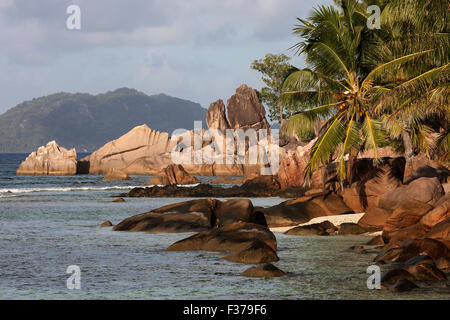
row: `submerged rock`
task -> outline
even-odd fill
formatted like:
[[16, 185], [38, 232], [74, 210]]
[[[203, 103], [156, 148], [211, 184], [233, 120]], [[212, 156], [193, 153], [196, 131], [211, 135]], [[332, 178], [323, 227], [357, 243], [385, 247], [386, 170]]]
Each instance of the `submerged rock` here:
[[182, 240], [176, 242], [166, 249], [168, 251], [188, 251], [195, 250], [214, 251], [237, 252], [244, 250], [256, 240], [260, 240], [274, 250], [277, 248], [277, 243], [274, 234], [266, 227], [258, 224], [242, 222], [235, 222], [235, 223], [207, 231], [201, 232]]
[[126, 201], [124, 199], [120, 197], [121, 198], [118, 198], [112, 201], [112, 202], [117, 203], [123, 203]]
[[397, 268], [388, 271], [382, 275], [381, 279], [381, 283], [384, 284], [394, 284], [399, 280], [405, 279], [410, 281], [414, 281], [415, 280], [414, 276], [410, 274], [407, 270], [405, 270], [402, 268]]
[[341, 235], [357, 235], [362, 234], [367, 232], [366, 230], [359, 225], [355, 223], [342, 223], [339, 228], [338, 234]]
[[437, 267], [431, 258], [427, 256], [417, 256], [412, 258], [405, 263], [404, 269], [414, 276], [415, 279], [420, 281], [429, 280], [447, 280], [446, 275], [439, 269]]
[[156, 209], [147, 213], [141, 214], [127, 218], [118, 224], [112, 229], [115, 231], [127, 231], [138, 232], [161, 233], [196, 232], [210, 229], [215, 225], [216, 221], [214, 213], [218, 201], [211, 199], [202, 199], [189, 201], [173, 204]]
[[393, 292], [407, 292], [417, 288], [420, 288], [414, 283], [406, 279], [399, 279], [395, 284], [392, 289]]
[[131, 178], [125, 173], [120, 170], [112, 169], [103, 177], [102, 181], [114, 181], [127, 180], [131, 180]]
[[200, 182], [198, 178], [190, 176], [184, 169], [183, 166], [179, 165], [171, 164], [153, 176], [151, 180], [146, 185], [177, 185], [177, 184], [181, 185], [196, 184]]
[[325, 221], [320, 223], [302, 226], [295, 227], [286, 231], [284, 234], [288, 235], [309, 236], [316, 236], [314, 235], [324, 236], [329, 235], [335, 232], [337, 229], [332, 223], [328, 221]]
[[281, 270], [271, 264], [266, 264], [258, 266], [252, 267], [251, 267], [243, 272], [240, 276], [251, 277], [280, 277], [285, 275], [285, 273]]
[[376, 236], [367, 242], [366, 245], [374, 246], [377, 245], [377, 246], [380, 245], [385, 245], [385, 243], [383, 237], [380, 235], [378, 235]]
[[259, 240], [254, 240], [248, 247], [241, 251], [225, 256], [223, 259], [233, 262], [242, 263], [261, 263], [274, 262], [279, 261], [276, 251], [270, 247], [264, 242]]
[[104, 222], [99, 226], [104, 227], [109, 227], [114, 225], [111, 223], [112, 222], [108, 220]]

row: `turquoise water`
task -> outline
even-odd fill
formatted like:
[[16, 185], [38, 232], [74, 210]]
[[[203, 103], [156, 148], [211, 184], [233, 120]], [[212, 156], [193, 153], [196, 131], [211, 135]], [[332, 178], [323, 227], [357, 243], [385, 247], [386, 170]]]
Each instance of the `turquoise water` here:
[[[15, 177], [15, 170], [20, 162], [27, 155], [0, 155], [0, 299], [384, 299], [403, 298], [417, 299], [430, 298], [449, 299], [449, 294], [419, 291], [400, 295], [384, 291], [369, 290], [366, 286], [366, 269], [374, 255], [360, 255], [345, 251], [349, 246], [366, 243], [367, 237], [299, 237], [277, 234], [280, 261], [274, 264], [289, 274], [283, 278], [263, 279], [244, 278], [238, 275], [250, 266], [219, 260], [221, 254], [204, 252], [164, 252], [170, 244], [191, 234], [154, 234], [114, 232], [109, 228], [100, 228], [99, 224], [105, 220], [110, 220], [115, 224], [129, 216], [148, 211], [153, 208], [189, 199], [139, 198], [126, 199], [126, 203], [111, 203], [113, 196], [147, 180], [151, 177], [134, 176], [132, 181], [116, 182], [101, 182], [102, 176], [26, 177]], [[78, 265], [81, 270], [81, 290], [69, 290], [66, 286], [67, 275], [66, 270], [69, 265]], [[278, 198], [252, 199], [254, 205], [268, 206], [284, 201]]]

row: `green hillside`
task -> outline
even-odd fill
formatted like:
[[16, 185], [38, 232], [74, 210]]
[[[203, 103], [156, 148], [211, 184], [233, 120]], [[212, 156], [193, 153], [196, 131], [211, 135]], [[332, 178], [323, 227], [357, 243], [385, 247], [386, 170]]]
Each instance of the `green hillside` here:
[[24, 102], [9, 110], [0, 116], [0, 153], [9, 153], [30, 152], [52, 140], [56, 140], [58, 144], [68, 148], [74, 147], [80, 152], [90, 152], [100, 147], [105, 143], [122, 135], [137, 125], [146, 124], [152, 129], [171, 133], [174, 129], [181, 128], [192, 129], [195, 120], [200, 120], [204, 122], [206, 110], [197, 103], [172, 97], [162, 94], [149, 96], [133, 89], [122, 88], [102, 94], [95, 95], [76, 93], [58, 93]]

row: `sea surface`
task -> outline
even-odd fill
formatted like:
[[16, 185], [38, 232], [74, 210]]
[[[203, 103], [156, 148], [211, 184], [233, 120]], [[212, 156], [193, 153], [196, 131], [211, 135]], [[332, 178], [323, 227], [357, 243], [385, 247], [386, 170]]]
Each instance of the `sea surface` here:
[[[113, 197], [149, 180], [151, 176], [132, 176], [132, 181], [102, 182], [102, 176], [95, 175], [26, 177], [14, 175], [18, 165], [26, 158], [27, 154], [0, 154], [0, 299], [406, 299], [450, 299], [449, 293], [431, 292], [413, 292], [405, 294], [396, 294], [381, 290], [368, 290], [366, 282], [369, 275], [366, 271], [374, 254], [361, 255], [345, 251], [349, 246], [367, 243], [368, 237], [353, 236], [309, 237], [287, 236], [276, 232], [280, 261], [273, 264], [289, 274], [285, 277], [265, 279], [240, 277], [240, 273], [251, 266], [219, 260], [221, 254], [205, 252], [165, 252], [166, 248], [175, 241], [185, 238], [191, 234], [156, 234], [117, 232], [99, 226], [104, 220], [110, 220], [115, 224], [127, 217], [165, 205], [190, 199], [176, 198], [130, 198], [124, 203], [112, 203]], [[81, 272], [81, 289], [67, 289], [67, 280], [71, 275], [66, 272], [68, 266], [77, 265]], [[256, 206], [271, 206], [284, 200], [279, 198], [250, 199]]]

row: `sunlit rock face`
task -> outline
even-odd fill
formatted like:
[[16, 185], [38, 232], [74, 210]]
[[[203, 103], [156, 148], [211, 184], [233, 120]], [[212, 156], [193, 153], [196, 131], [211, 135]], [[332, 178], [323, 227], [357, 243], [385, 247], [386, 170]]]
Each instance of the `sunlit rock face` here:
[[51, 141], [45, 146], [39, 147], [37, 151], [31, 153], [21, 164], [17, 170], [17, 175], [72, 175], [77, 173], [77, 154], [75, 149], [68, 150], [58, 145], [55, 141]]

